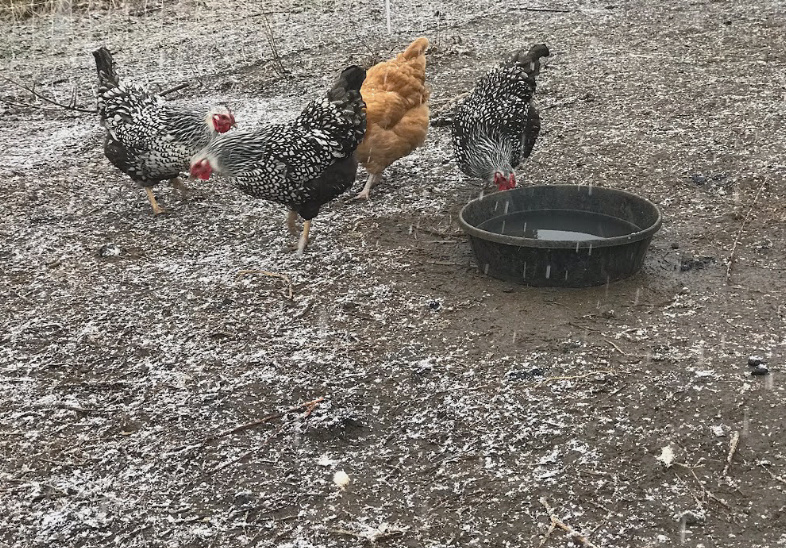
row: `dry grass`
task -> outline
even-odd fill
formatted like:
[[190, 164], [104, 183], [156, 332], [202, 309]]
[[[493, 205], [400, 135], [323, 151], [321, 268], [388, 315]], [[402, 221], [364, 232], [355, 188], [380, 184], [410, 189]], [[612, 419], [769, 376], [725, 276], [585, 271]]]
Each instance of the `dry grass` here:
[[144, 0], [18, 0], [0, 0], [0, 19], [10, 19], [15, 20], [24, 19], [38, 15], [57, 13], [65, 14], [100, 9], [136, 9], [144, 4], [151, 3]]

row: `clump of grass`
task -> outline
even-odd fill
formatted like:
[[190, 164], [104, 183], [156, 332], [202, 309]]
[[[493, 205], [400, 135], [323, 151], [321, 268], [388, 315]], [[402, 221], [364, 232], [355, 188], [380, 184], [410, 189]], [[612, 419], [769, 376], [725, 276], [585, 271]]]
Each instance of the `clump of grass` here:
[[35, 16], [56, 13], [64, 14], [81, 11], [87, 11], [95, 9], [121, 9], [135, 6], [139, 2], [135, 0], [0, 0], [0, 18], [13, 19], [23, 19]]
[[0, 0], [0, 16], [16, 19], [27, 18], [37, 14], [57, 12], [70, 11], [72, 7], [72, 0]]

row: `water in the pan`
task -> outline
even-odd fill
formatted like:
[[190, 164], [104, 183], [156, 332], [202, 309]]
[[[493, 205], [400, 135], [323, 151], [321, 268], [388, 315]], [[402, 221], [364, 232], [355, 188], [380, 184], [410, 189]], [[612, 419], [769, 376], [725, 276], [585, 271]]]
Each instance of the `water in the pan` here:
[[585, 211], [561, 210], [539, 210], [535, 211], [521, 211], [492, 218], [481, 223], [478, 228], [486, 231], [510, 236], [552, 241], [582, 241], [604, 239], [627, 235], [640, 231], [639, 227], [622, 219]]

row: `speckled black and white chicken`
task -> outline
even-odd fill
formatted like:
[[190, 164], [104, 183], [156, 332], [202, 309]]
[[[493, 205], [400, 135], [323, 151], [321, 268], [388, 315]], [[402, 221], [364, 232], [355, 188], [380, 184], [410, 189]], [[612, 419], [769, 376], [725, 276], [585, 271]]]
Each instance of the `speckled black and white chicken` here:
[[334, 85], [322, 99], [311, 101], [292, 123], [260, 126], [254, 129], [234, 131], [220, 136], [193, 158], [190, 172], [192, 177], [206, 180], [215, 172], [225, 177], [245, 194], [286, 205], [289, 209], [287, 223], [291, 232], [296, 233], [295, 223], [298, 213], [305, 221], [297, 250], [301, 254], [307, 244], [311, 221], [318, 213], [322, 206], [348, 190], [355, 180], [357, 164], [353, 153], [363, 138], [366, 127], [365, 104], [359, 91], [365, 77], [365, 71], [360, 67], [352, 65], [343, 71]]
[[99, 84], [97, 92], [98, 108], [102, 126], [107, 130], [103, 151], [110, 162], [144, 188], [155, 214], [163, 212], [157, 203], [151, 187], [166, 180], [182, 191], [183, 187], [178, 178], [179, 174], [188, 168], [191, 157], [207, 145], [220, 133], [227, 131], [236, 124], [232, 113], [225, 107], [220, 106], [203, 112], [178, 107], [164, 101], [163, 97], [151, 93], [139, 86], [119, 81], [112, 56], [104, 46], [93, 52], [96, 62]]
[[529, 156], [534, 146], [540, 130], [540, 116], [532, 101], [536, 87], [535, 78], [540, 69], [540, 59], [549, 55], [549, 49], [541, 43], [531, 47], [528, 52], [519, 51], [510, 59], [481, 78], [470, 95], [455, 108], [452, 125], [452, 140], [455, 154], [460, 170], [468, 176], [482, 179], [488, 184], [493, 182], [500, 191], [516, 187], [515, 170], [523, 160]]

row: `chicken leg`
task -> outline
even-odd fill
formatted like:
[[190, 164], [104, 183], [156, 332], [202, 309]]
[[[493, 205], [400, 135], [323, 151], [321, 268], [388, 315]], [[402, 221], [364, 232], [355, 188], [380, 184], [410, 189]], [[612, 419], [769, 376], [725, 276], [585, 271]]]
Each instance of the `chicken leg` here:
[[297, 216], [298, 216], [297, 212], [293, 210], [289, 210], [286, 222], [288, 230], [291, 234], [297, 236], [299, 232], [296, 225]]
[[305, 220], [303, 226], [303, 231], [299, 240], [297, 250], [297, 254], [302, 255], [308, 243], [309, 239], [309, 234], [311, 222], [310, 220]]
[[151, 187], [144, 187], [148, 198], [153, 210], [155, 216], [164, 213], [164, 209], [163, 209], [158, 205], [154, 194]]
[[182, 196], [188, 195], [190, 189], [181, 181], [179, 177], [175, 177], [169, 181], [171, 186], [179, 191]]
[[371, 188], [377, 184], [381, 178], [381, 172], [376, 174], [370, 174], [366, 183], [362, 191], [355, 196], [354, 200], [362, 200], [360, 199], [368, 200], [370, 195]]

